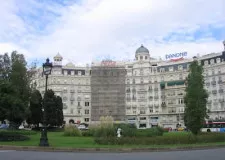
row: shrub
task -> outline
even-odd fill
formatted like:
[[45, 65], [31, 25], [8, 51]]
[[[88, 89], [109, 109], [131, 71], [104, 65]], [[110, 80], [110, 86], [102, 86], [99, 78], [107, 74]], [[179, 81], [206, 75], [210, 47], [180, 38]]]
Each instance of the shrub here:
[[101, 137], [95, 138], [95, 142], [99, 144], [103, 144], [105, 145], [109, 144], [114, 145], [122, 145], [126, 144], [131, 145], [158, 145], [177, 144], [190, 144], [201, 143], [220, 142], [224, 142], [225, 140], [225, 134], [223, 133], [211, 133], [207, 134], [201, 134], [196, 136], [192, 134], [180, 135], [159, 136], [155, 137], [123, 137], [119, 138], [113, 137]]
[[[47, 130], [50, 132], [63, 132], [64, 130], [64, 128], [57, 127], [53, 127], [49, 126], [48, 128], [47, 126]], [[36, 127], [31, 129], [34, 131], [41, 131], [42, 129], [42, 127]]]
[[136, 136], [137, 137], [147, 137], [162, 136], [164, 132], [164, 130], [162, 128], [158, 127], [153, 127], [153, 128], [138, 130]]
[[116, 131], [114, 127], [103, 127], [101, 126], [95, 129], [94, 130], [94, 137], [116, 137]]
[[65, 126], [64, 132], [64, 136], [78, 136], [76, 137], [82, 136], [81, 131], [79, 129], [72, 125], [69, 125]]
[[21, 134], [18, 133], [20, 132], [15, 132], [1, 131], [0, 134], [0, 141], [22, 141], [29, 140], [29, 137]]
[[34, 135], [38, 133], [36, 131], [28, 130], [20, 130], [16, 129], [18, 130], [5, 129], [4, 130], [0, 130], [0, 133], [8, 134], [19, 135]]
[[92, 137], [94, 134], [94, 130], [90, 129], [88, 130], [83, 130], [81, 131], [82, 135], [82, 136], [87, 137]]

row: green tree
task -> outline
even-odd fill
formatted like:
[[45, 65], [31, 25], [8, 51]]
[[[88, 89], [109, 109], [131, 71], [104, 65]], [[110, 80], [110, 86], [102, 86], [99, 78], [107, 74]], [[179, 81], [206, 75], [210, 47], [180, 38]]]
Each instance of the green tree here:
[[57, 114], [57, 125], [59, 126], [63, 124], [64, 117], [63, 114], [63, 107], [62, 98], [60, 96], [56, 96], [55, 98], [56, 112], [57, 110], [56, 116]]
[[201, 65], [199, 65], [197, 61], [193, 61], [190, 65], [190, 72], [187, 79], [187, 83], [186, 94], [184, 98], [185, 106], [184, 119], [186, 127], [194, 134], [197, 135], [202, 127], [204, 122], [207, 117], [207, 110], [206, 105], [208, 96], [207, 92], [204, 88], [204, 84], [203, 69]]
[[46, 92], [44, 96], [44, 102], [43, 100], [45, 110], [46, 112], [46, 121], [47, 125], [54, 126], [58, 126], [62, 125], [63, 121], [63, 106], [61, 97], [55, 95], [53, 90], [47, 90], [47, 94]]
[[2, 120], [6, 119], [10, 121], [10, 123], [18, 127], [24, 119], [26, 112], [26, 108], [24, 105], [24, 104], [21, 99], [17, 97], [16, 91], [14, 87], [8, 82], [1, 81], [0, 84], [0, 120]]
[[5, 55], [0, 55], [0, 79], [3, 80], [9, 80], [9, 75], [11, 68], [11, 61], [9, 55], [8, 57], [8, 53], [3, 54]]
[[31, 124], [33, 124], [37, 126], [38, 127], [39, 127], [39, 123], [42, 123], [43, 121], [42, 103], [42, 98], [41, 94], [38, 90], [34, 90], [31, 95], [30, 101], [30, 105], [29, 107], [30, 111], [30, 115], [28, 121]]
[[9, 57], [7, 53], [3, 55], [0, 55], [0, 78], [1, 82], [0, 91], [0, 98], [1, 96], [0, 104], [1, 118], [5, 118], [9, 120], [11, 124], [20, 125], [23, 120], [25, 120], [29, 113], [28, 107], [30, 95], [30, 82], [31, 76], [29, 76], [26, 65], [26, 62], [23, 54], [19, 54], [15, 51], [13, 51], [11, 55], [11, 57]]

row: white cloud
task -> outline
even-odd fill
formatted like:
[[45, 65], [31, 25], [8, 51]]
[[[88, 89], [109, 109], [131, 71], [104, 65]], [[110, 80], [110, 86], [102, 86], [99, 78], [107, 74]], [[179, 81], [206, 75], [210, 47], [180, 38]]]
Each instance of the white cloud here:
[[[57, 52], [61, 53], [66, 61], [72, 61], [78, 63], [90, 62], [96, 58], [109, 56], [119, 60], [126, 58], [133, 59], [136, 48], [143, 44], [150, 49], [151, 55], [155, 57], [164, 56], [165, 54], [184, 51], [188, 51], [190, 56], [200, 53], [204, 53], [220, 51], [223, 49], [221, 41], [214, 38], [210, 32], [205, 32], [205, 40], [195, 40], [194, 33], [201, 28], [205, 28], [210, 25], [218, 27], [225, 27], [225, 1], [221, 0], [211, 1], [195, 0], [197, 1], [179, 0], [103, 0], [84, 0], [79, 4], [73, 4], [68, 6], [52, 5], [45, 5], [38, 3], [34, 5], [43, 7], [47, 10], [61, 15], [50, 20], [51, 21], [42, 33], [46, 33], [41, 35], [33, 33], [37, 27], [29, 26], [14, 13], [15, 5], [15, 1], [11, 0], [2, 6], [6, 6], [3, 13], [5, 18], [0, 18], [0, 22], [8, 24], [3, 28], [4, 33], [0, 31], [0, 36], [13, 34], [5, 42], [0, 37], [0, 42], [11, 43], [9, 39], [15, 39], [20, 36], [18, 43], [14, 41], [13, 43], [19, 46], [18, 48], [26, 52], [27, 56], [32, 59], [48, 57], [53, 57]], [[178, 33], [183, 36], [185, 40], [178, 40], [176, 35], [167, 42], [163, 39], [172, 33]], [[34, 4], [28, 4], [23, 6], [24, 10], [29, 7]], [[12, 28], [14, 23], [17, 28]], [[28, 9], [31, 13], [32, 8]], [[0, 52], [3, 52], [1, 48], [0, 46]], [[32, 33], [27, 31], [32, 30]], [[0, 30], [2, 29], [0, 24]]]

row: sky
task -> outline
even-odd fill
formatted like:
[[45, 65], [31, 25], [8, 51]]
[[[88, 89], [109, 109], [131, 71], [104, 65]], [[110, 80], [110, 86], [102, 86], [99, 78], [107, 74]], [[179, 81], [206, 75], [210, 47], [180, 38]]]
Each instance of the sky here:
[[54, 56], [59, 53], [64, 57], [64, 63], [72, 62], [76, 65], [81, 65], [108, 58], [115, 60], [133, 60], [134, 58], [136, 49], [142, 44], [149, 49], [151, 57], [165, 59], [166, 54], [181, 52], [188, 52], [188, 57], [192, 57], [198, 54], [202, 55], [214, 52], [221, 52], [224, 48], [222, 42], [225, 38], [225, 1], [223, 0], [157, 0], [1, 0], [0, 7], [0, 54], [16, 50], [26, 56], [27, 61], [42, 63], [48, 57], [52, 60]]

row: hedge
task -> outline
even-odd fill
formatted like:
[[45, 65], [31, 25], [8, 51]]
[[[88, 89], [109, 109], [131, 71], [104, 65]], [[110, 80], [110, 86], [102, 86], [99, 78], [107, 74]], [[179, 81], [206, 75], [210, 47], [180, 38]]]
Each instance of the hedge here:
[[13, 132], [1, 131], [0, 134], [0, 141], [23, 141], [31, 139], [28, 137], [28, 136], [20, 134], [19, 132]]
[[101, 137], [95, 138], [95, 142], [98, 144], [109, 145], [122, 145], [126, 144], [131, 145], [158, 145], [177, 144], [190, 144], [201, 143], [220, 142], [224, 142], [225, 140], [225, 133], [209, 133], [205, 134], [201, 134], [197, 136], [191, 135], [193, 134], [183, 135], [176, 135], [166, 136], [146, 137], [123, 137], [119, 138], [115, 137]]
[[16, 130], [6, 129], [2, 129], [1, 131], [0, 129], [0, 134], [6, 134], [21, 135], [34, 135], [38, 133], [36, 131], [28, 130]]

